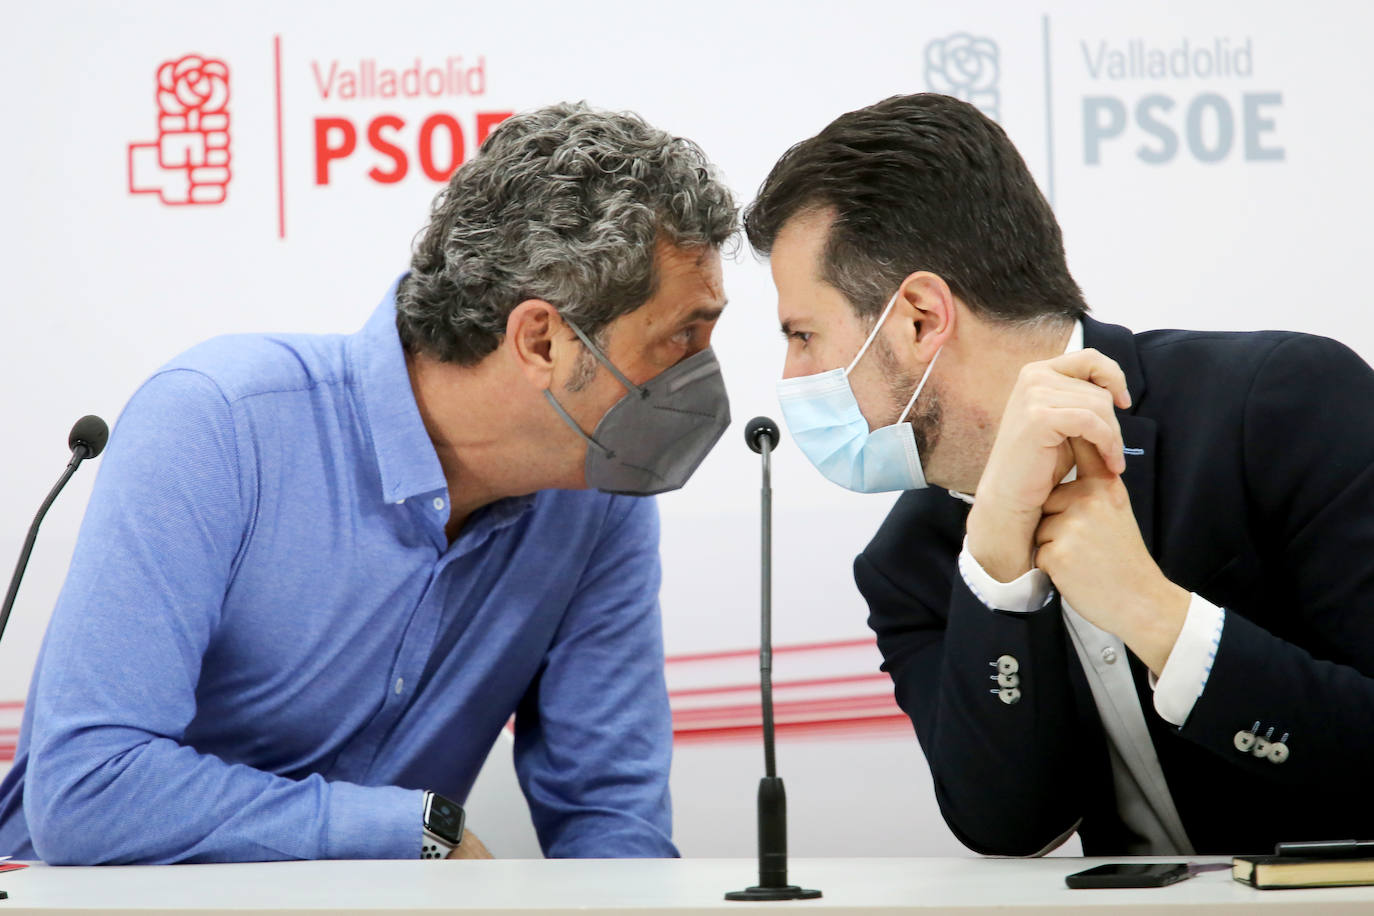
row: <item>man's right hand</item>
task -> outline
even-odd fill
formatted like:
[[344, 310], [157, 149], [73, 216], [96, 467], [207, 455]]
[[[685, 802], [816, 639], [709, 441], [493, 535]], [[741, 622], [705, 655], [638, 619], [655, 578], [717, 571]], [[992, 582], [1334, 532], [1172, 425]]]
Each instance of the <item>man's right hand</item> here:
[[477, 836], [471, 832], [465, 829], [460, 843], [447, 855], [446, 859], [490, 859], [494, 858]]
[[997, 581], [1009, 582], [1031, 569], [1035, 534], [1046, 498], [1074, 464], [1069, 438], [1080, 438], [1092, 444], [1100, 453], [1108, 469], [1119, 475], [1125, 468], [1122, 437], [1113, 407], [1128, 408], [1131, 402], [1122, 370], [1114, 361], [1094, 349], [1086, 349], [1045, 361], [1029, 363], [1022, 368], [1005, 408], [994, 444], [976, 491], [976, 499], [967, 521], [968, 548], [974, 559]]

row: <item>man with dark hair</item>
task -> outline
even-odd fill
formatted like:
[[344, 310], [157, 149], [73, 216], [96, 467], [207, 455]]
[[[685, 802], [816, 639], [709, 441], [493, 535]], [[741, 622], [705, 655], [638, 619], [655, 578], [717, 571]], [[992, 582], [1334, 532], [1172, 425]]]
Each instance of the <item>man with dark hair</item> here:
[[1366, 560], [1374, 549], [1374, 371], [1334, 340], [1293, 333], [1132, 332], [1093, 320], [1066, 265], [1057, 221], [1006, 134], [972, 105], [926, 93], [890, 99], [841, 117], [782, 156], [744, 217], [751, 244], [770, 257], [788, 349], [779, 396], [791, 435], [828, 479], [862, 492], [906, 490], [854, 567], [898, 702], [911, 718], [930, 765], [941, 813], [960, 840], [980, 853], [1028, 855], [1051, 849], [1077, 830], [1088, 855], [1264, 852], [1277, 842], [1362, 835], [1371, 811], [1364, 773], [1374, 754], [1374, 585]]
[[113, 433], [32, 683], [14, 766], [0, 788], [0, 854], [71, 864], [338, 858], [483, 857], [487, 851], [463, 826], [461, 804], [502, 727], [515, 715], [515, 765], [546, 856], [673, 856], [668, 780], [672, 735], [663, 671], [656, 504], [643, 496], [681, 486], [729, 424], [728, 402], [709, 339], [724, 306], [719, 249], [737, 231], [735, 205], [699, 148], [630, 116], [561, 104], [517, 116], [502, 124], [441, 192], [411, 268], [353, 336], [241, 336], [210, 341], [173, 360], [134, 394]]

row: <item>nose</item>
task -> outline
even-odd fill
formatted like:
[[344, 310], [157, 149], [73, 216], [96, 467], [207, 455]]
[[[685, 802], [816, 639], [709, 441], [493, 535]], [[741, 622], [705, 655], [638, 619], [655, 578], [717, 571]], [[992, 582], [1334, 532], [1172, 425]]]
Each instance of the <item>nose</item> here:
[[802, 364], [802, 360], [789, 351], [785, 358], [782, 377], [784, 380], [807, 374]]
[[712, 322], [699, 337], [697, 343], [689, 348], [686, 356], [692, 356], [710, 347], [713, 334], [716, 328], [716, 323]]

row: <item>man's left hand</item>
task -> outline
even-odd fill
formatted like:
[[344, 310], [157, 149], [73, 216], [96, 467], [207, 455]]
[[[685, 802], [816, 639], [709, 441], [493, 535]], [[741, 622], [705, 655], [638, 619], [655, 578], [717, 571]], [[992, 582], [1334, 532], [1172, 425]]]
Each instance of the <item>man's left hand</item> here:
[[1133, 514], [1125, 487], [1119, 476], [1107, 469], [1096, 448], [1075, 438], [1071, 441], [1077, 463], [1077, 480], [1057, 486], [1047, 499], [1036, 535], [1036, 565], [1047, 573], [1061, 595], [1081, 616], [1103, 629], [1116, 635], [1158, 676], [1166, 663], [1186, 618], [1192, 595], [1166, 578], [1147, 550]]

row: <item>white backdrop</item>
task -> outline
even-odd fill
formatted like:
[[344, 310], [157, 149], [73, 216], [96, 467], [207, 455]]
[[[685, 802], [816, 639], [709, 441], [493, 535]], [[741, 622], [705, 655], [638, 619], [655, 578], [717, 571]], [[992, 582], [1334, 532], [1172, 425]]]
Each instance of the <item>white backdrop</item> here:
[[[4, 3], [0, 46], [4, 142], [0, 144], [0, 262], [5, 280], [0, 359], [4, 448], [0, 455], [0, 559], [7, 571], [38, 501], [60, 471], [71, 421], [89, 411], [113, 420], [138, 383], [173, 354], [210, 335], [244, 331], [352, 332], [401, 270], [436, 187], [419, 159], [421, 124], [447, 113], [474, 150], [479, 116], [569, 99], [632, 111], [702, 144], [744, 203], [782, 151], [842, 112], [896, 93], [933, 89], [962, 93], [1001, 120], [1060, 213], [1072, 267], [1098, 317], [1134, 327], [1291, 328], [1333, 335], [1374, 357], [1374, 323], [1364, 314], [1370, 235], [1374, 7], [1341, 3], [1201, 2], [1126, 5], [1083, 2], [849, 3], [444, 3]], [[776, 460], [776, 631], [779, 680], [789, 682], [779, 761], [789, 786], [794, 854], [961, 854], [936, 811], [924, 762], [908, 726], [895, 718], [849, 568], [892, 500], [853, 495], [825, 483], [786, 442]], [[750, 733], [752, 695], [748, 656], [700, 657], [756, 645], [756, 462], [733, 429], [683, 492], [662, 498], [665, 626], [680, 739], [674, 774], [678, 842], [687, 855], [751, 855], [754, 790], [760, 759]], [[230, 162], [228, 186], [210, 151], [195, 180], [223, 187], [224, 202], [171, 206], [130, 186], [175, 189], [176, 168], [158, 170], [143, 147], [131, 178], [130, 147], [172, 134], [163, 158], [174, 159], [187, 124], [158, 119], [157, 69], [192, 53], [223, 62], [229, 83], [227, 139], [209, 119], [195, 142]], [[11, 742], [21, 700], [95, 474], [84, 469], [49, 516], [0, 654], [0, 745]], [[771, 389], [783, 359], [767, 268], [745, 253], [725, 272], [731, 305], [715, 336], [738, 422], [777, 410]], [[344, 71], [404, 70], [417, 64], [458, 94], [397, 98], [346, 97]], [[333, 160], [320, 184], [318, 118], [347, 119], [358, 148]], [[430, 127], [429, 166], [441, 169], [452, 158], [447, 129]], [[369, 143], [369, 125], [386, 114], [405, 122]], [[387, 145], [405, 153], [407, 174], [390, 183], [368, 176], [399, 171]], [[338, 147], [345, 128], [333, 127], [322, 140]]]

